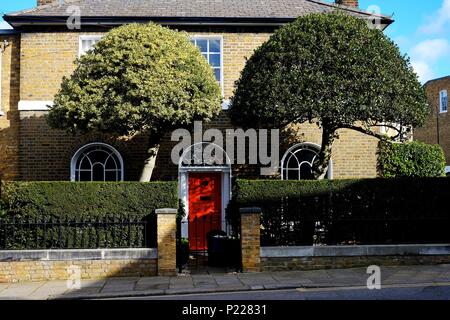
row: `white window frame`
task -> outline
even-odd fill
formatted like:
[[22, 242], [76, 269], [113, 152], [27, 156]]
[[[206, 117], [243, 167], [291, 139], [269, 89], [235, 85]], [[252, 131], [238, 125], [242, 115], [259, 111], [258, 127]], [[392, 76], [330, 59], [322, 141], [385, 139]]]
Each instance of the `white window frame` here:
[[[308, 148], [312, 151], [318, 153], [318, 151], [311, 150], [314, 149], [319, 150], [319, 152], [321, 148], [320, 145], [314, 143], [308, 142], [302, 142], [304, 143], [299, 143], [294, 145], [287, 150], [283, 156], [281, 162], [281, 180], [288, 180], [288, 178], [285, 174], [286, 169], [285, 167], [285, 163], [287, 163], [287, 159], [288, 157], [293, 155], [299, 150], [303, 148]], [[327, 170], [327, 172], [326, 176], [328, 180], [333, 180], [333, 161], [334, 160], [330, 159]], [[299, 179], [300, 182], [303, 179]], [[290, 169], [293, 170], [295, 169]]]
[[[223, 35], [193, 35], [189, 37], [192, 40], [219, 40], [220, 42], [220, 75], [221, 79], [220, 84], [222, 92], [222, 96], [224, 96], [224, 71], [223, 64], [224, 60], [223, 47], [224, 42], [223, 37]], [[208, 45], [209, 47], [209, 42]]]
[[120, 176], [120, 180], [118, 181], [124, 181], [124, 162], [122, 157], [118, 150], [116, 149], [112, 146], [108, 144], [100, 142], [93, 142], [84, 145], [81, 147], [76, 151], [71, 159], [70, 170], [70, 180], [73, 182], [77, 182], [76, 177], [76, 166], [79, 158], [85, 150], [91, 147], [96, 146], [101, 146], [110, 149], [116, 156], [119, 160], [120, 167], [121, 171]]
[[[447, 113], [448, 111], [448, 91], [444, 89], [439, 91], [439, 105], [440, 113]], [[447, 108], [445, 111], [443, 108], [444, 105], [443, 100], [443, 96], [444, 94], [447, 100]]]
[[82, 51], [82, 45], [83, 41], [95, 40], [98, 41], [104, 36], [100, 35], [82, 35], [80, 36], [79, 37], [79, 44], [78, 57], [81, 57], [85, 52]]

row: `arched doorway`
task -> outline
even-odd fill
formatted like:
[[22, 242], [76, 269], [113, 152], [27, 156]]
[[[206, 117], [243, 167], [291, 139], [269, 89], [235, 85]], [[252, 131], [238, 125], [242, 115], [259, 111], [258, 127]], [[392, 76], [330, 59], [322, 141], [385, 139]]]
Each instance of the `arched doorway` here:
[[231, 197], [231, 160], [223, 149], [217, 145], [212, 143], [201, 142], [192, 145], [184, 151], [179, 162], [179, 192], [181, 201], [184, 205], [186, 215], [183, 220], [181, 234], [182, 238], [188, 238], [191, 251], [206, 250], [207, 244], [206, 236], [210, 231], [217, 230], [227, 231], [225, 217], [225, 211]]

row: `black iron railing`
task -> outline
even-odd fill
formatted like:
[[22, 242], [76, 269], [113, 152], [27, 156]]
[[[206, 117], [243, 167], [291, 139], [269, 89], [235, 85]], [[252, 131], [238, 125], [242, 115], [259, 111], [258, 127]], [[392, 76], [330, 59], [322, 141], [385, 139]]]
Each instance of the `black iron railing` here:
[[0, 250], [14, 250], [53, 249], [83, 249], [106, 248], [145, 248], [156, 247], [156, 221], [154, 215], [150, 215], [144, 218], [131, 217], [123, 218], [116, 218], [110, 217], [82, 220], [78, 220], [67, 218], [53, 218], [49, 219], [31, 218], [9, 217], [0, 219]]
[[427, 204], [424, 204], [424, 208], [413, 208], [407, 203], [400, 203], [391, 199], [376, 199], [381, 201], [376, 205], [355, 195], [351, 200], [337, 204], [336, 197], [315, 197], [283, 198], [277, 201], [267, 201], [259, 204], [262, 209], [261, 226], [261, 246], [300, 246], [323, 245], [360, 245], [383, 244], [415, 244], [438, 243], [450, 243], [450, 214], [445, 210], [426, 208]]

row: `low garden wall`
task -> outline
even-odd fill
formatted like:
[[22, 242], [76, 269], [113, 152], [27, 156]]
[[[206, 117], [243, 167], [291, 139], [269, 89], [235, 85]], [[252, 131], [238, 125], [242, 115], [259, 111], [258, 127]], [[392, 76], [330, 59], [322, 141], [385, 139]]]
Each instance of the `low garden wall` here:
[[78, 272], [81, 279], [96, 279], [109, 277], [171, 275], [176, 274], [176, 219], [178, 203], [177, 182], [160, 182], [142, 183], [134, 182], [112, 183], [28, 182], [7, 182], [2, 184], [0, 215], [0, 282], [59, 280], [69, 279], [73, 272]]
[[66, 280], [71, 278], [74, 273], [78, 272], [81, 279], [98, 279], [110, 277], [130, 277], [153, 276], [157, 276], [157, 249], [144, 249], [93, 249], [71, 250], [12, 250], [0, 251], [0, 283], [5, 282], [39, 281], [52, 280]]
[[229, 208], [229, 219], [233, 220], [241, 216], [243, 271], [296, 270], [353, 267], [374, 265], [430, 264], [450, 263], [450, 213], [448, 209], [448, 194], [450, 194], [450, 178], [420, 178], [418, 179], [385, 179], [321, 181], [238, 180], [235, 185], [233, 201]]
[[429, 244], [427, 245], [389, 245], [355, 246], [334, 246], [312, 247], [261, 247], [260, 254], [261, 263], [260, 267], [261, 271], [311, 270], [317, 269], [366, 267], [372, 265], [386, 266], [399, 265], [442, 264], [450, 263], [450, 244]]

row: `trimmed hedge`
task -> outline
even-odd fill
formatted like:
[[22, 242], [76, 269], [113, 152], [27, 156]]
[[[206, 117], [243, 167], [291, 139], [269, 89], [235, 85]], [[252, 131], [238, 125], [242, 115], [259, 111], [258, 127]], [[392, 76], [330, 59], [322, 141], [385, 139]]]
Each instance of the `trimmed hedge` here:
[[108, 183], [93, 182], [85, 183], [59, 182], [7, 182], [2, 185], [2, 199], [7, 215], [0, 219], [0, 249], [4, 249], [101, 248], [152, 247], [156, 245], [156, 222], [154, 210], [158, 208], [178, 208], [177, 182], [160, 182], [140, 183], [136, 182]]
[[400, 179], [333, 180], [307, 181], [237, 180], [234, 186], [234, 198], [228, 209], [228, 219], [235, 222], [239, 215], [238, 208], [256, 206], [262, 208], [262, 219], [261, 242], [263, 246], [281, 245], [285, 246], [298, 245], [386, 244], [409, 243], [450, 243], [450, 212], [448, 208], [448, 196], [450, 192], [450, 178], [405, 178]]
[[136, 218], [150, 215], [156, 208], [178, 208], [178, 201], [177, 182], [151, 182], [147, 183], [131, 182], [110, 183], [96, 182], [79, 182], [75, 183], [69, 182], [5, 182], [2, 187], [2, 198], [9, 213], [16, 216], [50, 218], [62, 218], [69, 217], [75, 219], [111, 217], [121, 218], [131, 216]]
[[410, 177], [440, 177], [445, 176], [445, 156], [442, 148], [438, 145], [431, 145], [417, 141], [408, 143], [393, 143], [385, 141], [380, 141], [379, 147], [378, 165], [380, 176], [387, 178]]

